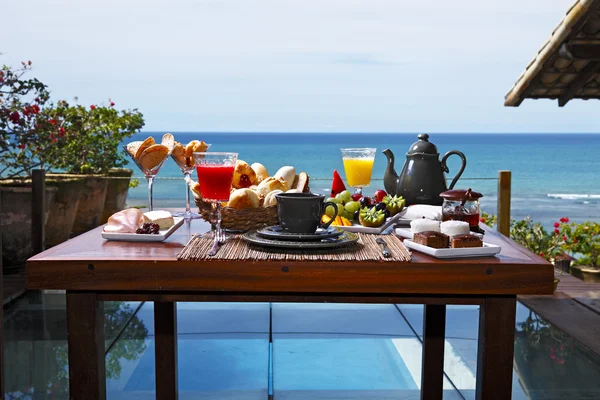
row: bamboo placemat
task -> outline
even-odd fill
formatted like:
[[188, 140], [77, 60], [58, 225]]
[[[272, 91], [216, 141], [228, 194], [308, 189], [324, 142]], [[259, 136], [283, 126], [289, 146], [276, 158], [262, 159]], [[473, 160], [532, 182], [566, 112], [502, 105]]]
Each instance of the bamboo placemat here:
[[[372, 261], [395, 262], [410, 262], [411, 256], [409, 251], [395, 235], [372, 235], [359, 233], [359, 239], [356, 243], [329, 249], [294, 249], [272, 248], [251, 244], [242, 239], [241, 235], [231, 235], [221, 247], [215, 256], [207, 256], [212, 246], [212, 240], [196, 236], [192, 238], [177, 256], [178, 260], [187, 261], [213, 260], [260, 261], [264, 260], [281, 261], [307, 261], [311, 260], [330, 261]], [[382, 237], [387, 244], [392, 257], [383, 257], [380, 247], [374, 240], [378, 237]]]

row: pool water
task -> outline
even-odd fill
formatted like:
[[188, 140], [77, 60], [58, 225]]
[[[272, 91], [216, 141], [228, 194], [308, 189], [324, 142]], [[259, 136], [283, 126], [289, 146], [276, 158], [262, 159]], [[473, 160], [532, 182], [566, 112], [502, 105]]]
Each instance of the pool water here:
[[[270, 394], [275, 399], [410, 399], [420, 397], [422, 306], [412, 305], [299, 304], [178, 303], [178, 374], [181, 399], [268, 399]], [[5, 317], [6, 339], [5, 348], [6, 358], [5, 379], [8, 399], [68, 398], [64, 294], [55, 292], [41, 295], [29, 294], [8, 309]], [[513, 382], [513, 399], [600, 399], [600, 358], [523, 306], [518, 303]], [[153, 303], [110, 302], [105, 305], [107, 342], [107, 399], [155, 399]], [[478, 306], [448, 306], [446, 329], [444, 399], [475, 399]]]

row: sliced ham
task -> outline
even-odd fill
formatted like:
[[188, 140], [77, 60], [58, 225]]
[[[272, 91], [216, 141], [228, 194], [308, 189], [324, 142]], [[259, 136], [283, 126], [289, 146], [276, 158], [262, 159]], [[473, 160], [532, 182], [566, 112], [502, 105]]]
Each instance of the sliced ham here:
[[135, 233], [137, 229], [143, 225], [144, 221], [144, 215], [139, 209], [133, 208], [129, 208], [116, 213], [109, 217], [107, 224], [104, 228], [104, 232], [121, 233]]

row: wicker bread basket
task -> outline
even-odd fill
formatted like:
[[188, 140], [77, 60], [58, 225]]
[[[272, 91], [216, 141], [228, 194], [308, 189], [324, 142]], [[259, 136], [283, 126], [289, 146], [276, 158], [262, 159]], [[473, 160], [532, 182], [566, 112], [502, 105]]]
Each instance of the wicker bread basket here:
[[[248, 231], [278, 224], [277, 206], [263, 207], [264, 200], [264, 196], [259, 196], [260, 201], [258, 208], [252, 208], [238, 209], [230, 207], [222, 207], [222, 218], [221, 225], [223, 229], [235, 231]], [[201, 215], [204, 220], [210, 222], [211, 208], [211, 203], [205, 201], [194, 192], [194, 199]], [[306, 186], [303, 192], [310, 192], [310, 188]]]

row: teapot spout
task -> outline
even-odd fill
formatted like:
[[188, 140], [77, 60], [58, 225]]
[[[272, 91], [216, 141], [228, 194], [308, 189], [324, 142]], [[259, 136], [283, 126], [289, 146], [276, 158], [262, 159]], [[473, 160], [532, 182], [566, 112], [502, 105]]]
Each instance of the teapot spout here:
[[387, 157], [387, 166], [384, 175], [384, 185], [386, 192], [392, 195], [396, 195], [399, 177], [396, 171], [394, 166], [395, 162], [395, 158], [393, 153], [390, 149], [386, 149], [381, 152]]

